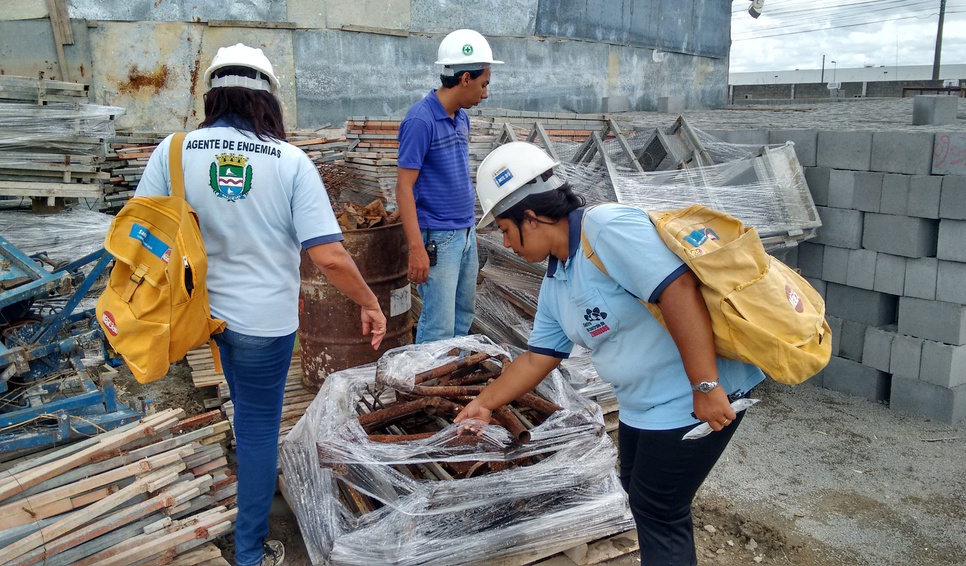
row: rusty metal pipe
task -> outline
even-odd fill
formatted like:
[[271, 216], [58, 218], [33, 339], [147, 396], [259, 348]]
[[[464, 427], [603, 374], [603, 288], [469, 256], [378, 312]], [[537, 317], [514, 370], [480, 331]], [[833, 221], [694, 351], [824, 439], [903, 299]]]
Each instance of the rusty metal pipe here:
[[415, 395], [429, 397], [433, 396], [447, 398], [473, 396], [479, 395], [485, 387], [476, 385], [478, 386], [415, 386], [411, 392]]
[[429, 370], [416, 374], [414, 381], [417, 385], [424, 382], [442, 377], [455, 371], [483, 361], [491, 356], [485, 352], [481, 352], [467, 356]]
[[432, 414], [435, 412], [437, 401], [432, 397], [426, 397], [416, 400], [390, 405], [385, 408], [361, 415], [357, 418], [367, 433], [390, 424], [395, 421], [422, 411]]
[[563, 410], [563, 408], [555, 404], [532, 393], [528, 393], [515, 400], [519, 404], [537, 411], [547, 416], [552, 414], [557, 411]]
[[524, 443], [529, 441], [531, 437], [530, 433], [526, 426], [518, 419], [508, 407], [504, 405], [498, 408], [493, 411], [493, 416], [516, 438], [518, 442]]
[[432, 437], [436, 433], [432, 432], [424, 432], [426, 433], [406, 434], [402, 435], [392, 434], [368, 434], [369, 441], [381, 443], [395, 443], [422, 440]]

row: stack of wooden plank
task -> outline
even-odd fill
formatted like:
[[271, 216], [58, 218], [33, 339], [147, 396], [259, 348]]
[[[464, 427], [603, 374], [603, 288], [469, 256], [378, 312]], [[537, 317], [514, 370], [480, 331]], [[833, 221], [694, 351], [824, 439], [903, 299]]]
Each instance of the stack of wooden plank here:
[[102, 169], [107, 150], [105, 141], [114, 135], [114, 117], [124, 112], [119, 108], [88, 104], [87, 85], [0, 75], [0, 183], [0, 196], [31, 197], [46, 197], [51, 205], [57, 197], [98, 198], [103, 194], [102, 185], [110, 176]]
[[183, 409], [168, 409], [126, 426], [8, 466], [0, 480], [0, 563], [11, 565], [45, 564], [112, 565], [141, 564], [227, 564], [210, 541], [232, 531], [235, 518], [236, 478], [229, 472], [223, 444], [229, 426], [217, 411], [185, 419]]
[[109, 181], [104, 187], [104, 204], [101, 210], [108, 212], [117, 212], [132, 197], [149, 159], [154, 150], [167, 134], [157, 134], [146, 132], [119, 132], [111, 141], [104, 168], [110, 173]]
[[356, 174], [356, 190], [359, 194], [357, 200], [362, 203], [375, 198], [383, 200], [389, 210], [395, 210], [395, 187], [397, 170], [399, 118], [386, 117], [350, 117], [346, 123], [346, 137], [350, 144], [344, 159], [344, 168]]

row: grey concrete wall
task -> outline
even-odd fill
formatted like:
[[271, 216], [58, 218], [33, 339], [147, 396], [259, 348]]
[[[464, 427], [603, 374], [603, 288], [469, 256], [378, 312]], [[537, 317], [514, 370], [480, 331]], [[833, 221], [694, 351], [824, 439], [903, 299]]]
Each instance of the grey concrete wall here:
[[[489, 105], [515, 110], [586, 113], [599, 111], [603, 97], [628, 96], [630, 110], [656, 110], [658, 97], [682, 97], [690, 109], [721, 107], [727, 102], [727, 49], [730, 33], [730, 7], [716, 0], [648, 0], [539, 2], [535, 0], [254, 0], [227, 2], [221, 0], [68, 0], [75, 44], [65, 46], [71, 80], [92, 85], [92, 102], [126, 107], [127, 114], [117, 122], [121, 128], [160, 132], [194, 127], [201, 118], [202, 73], [218, 47], [240, 41], [266, 49], [283, 84], [279, 94], [289, 127], [308, 129], [341, 124], [348, 116], [399, 115], [439, 82], [435, 53], [442, 36], [454, 29], [470, 26], [488, 37], [497, 58], [507, 62], [494, 68]], [[9, 0], [0, 16], [0, 73], [61, 80], [45, 0]], [[214, 20], [230, 20], [238, 23], [209, 25]]]

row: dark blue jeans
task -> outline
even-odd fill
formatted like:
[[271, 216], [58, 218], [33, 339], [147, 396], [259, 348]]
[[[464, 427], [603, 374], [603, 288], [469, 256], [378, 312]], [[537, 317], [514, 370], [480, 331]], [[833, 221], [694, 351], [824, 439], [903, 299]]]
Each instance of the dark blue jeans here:
[[742, 410], [732, 423], [719, 432], [715, 432], [696, 440], [681, 440], [690, 427], [668, 430], [642, 430], [620, 423], [618, 432], [620, 467], [620, 479], [627, 494], [637, 528], [642, 565], [681, 566], [695, 566], [697, 562], [694, 540], [691, 507], [694, 496], [728, 444], [745, 414]]
[[215, 336], [234, 408], [233, 430], [236, 441], [237, 473], [237, 516], [235, 528], [235, 559], [238, 566], [258, 565], [263, 555], [262, 544], [268, 533], [268, 514], [276, 490], [279, 427], [286, 379], [293, 353], [295, 333], [280, 337], [259, 337], [242, 334], [227, 329], [222, 333]]

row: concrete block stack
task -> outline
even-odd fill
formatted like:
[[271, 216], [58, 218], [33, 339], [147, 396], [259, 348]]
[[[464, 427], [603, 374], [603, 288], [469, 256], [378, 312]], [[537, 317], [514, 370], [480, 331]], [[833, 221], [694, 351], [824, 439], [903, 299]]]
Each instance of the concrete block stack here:
[[[818, 131], [815, 146], [797, 147], [812, 194], [824, 224], [815, 239], [800, 245], [795, 261], [802, 272], [826, 297], [828, 319], [833, 329], [833, 358], [827, 368], [809, 382], [888, 404], [893, 408], [952, 423], [966, 418], [966, 245], [966, 164], [954, 157], [966, 147], [966, 133]], [[770, 138], [809, 139], [812, 132], [773, 132]]]

